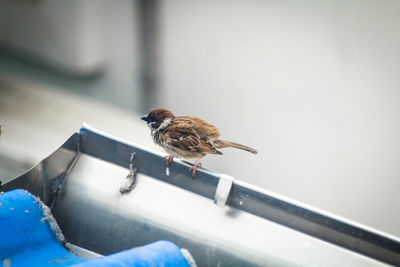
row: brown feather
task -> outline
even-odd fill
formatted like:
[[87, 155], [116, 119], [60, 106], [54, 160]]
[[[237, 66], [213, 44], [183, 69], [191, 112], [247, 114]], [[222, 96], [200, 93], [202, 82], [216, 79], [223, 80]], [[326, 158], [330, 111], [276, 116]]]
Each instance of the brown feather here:
[[182, 155], [186, 158], [198, 158], [203, 156], [207, 154], [223, 154], [217, 150], [211, 143], [207, 141], [202, 139], [196, 131], [192, 128], [187, 126], [185, 122], [181, 122], [177, 123], [174, 119], [172, 124], [167, 127], [164, 131], [163, 139], [167, 149], [176, 154]]
[[148, 124], [152, 130], [152, 135], [155, 142], [163, 147], [169, 154], [182, 158], [191, 159], [195, 158], [199, 159], [208, 154], [214, 154], [223, 155], [217, 148], [231, 147], [241, 149], [252, 153], [257, 154], [256, 150], [247, 146], [228, 141], [218, 140], [220, 135], [218, 130], [214, 125], [207, 122], [200, 118], [186, 116], [176, 117], [169, 110], [158, 108], [150, 111], [148, 115], [142, 119], [148, 122]]
[[180, 117], [175, 117], [173, 121], [174, 123], [182, 125], [182, 127], [189, 127], [193, 129], [199, 135], [201, 139], [208, 140], [217, 140], [220, 135], [218, 130], [214, 125], [207, 122], [202, 119], [197, 117], [182, 116]]
[[228, 141], [221, 140], [217, 140], [213, 142], [216, 148], [222, 148], [231, 147], [247, 151], [251, 153], [256, 154], [258, 153], [257, 150], [254, 149], [250, 147], [236, 143]]

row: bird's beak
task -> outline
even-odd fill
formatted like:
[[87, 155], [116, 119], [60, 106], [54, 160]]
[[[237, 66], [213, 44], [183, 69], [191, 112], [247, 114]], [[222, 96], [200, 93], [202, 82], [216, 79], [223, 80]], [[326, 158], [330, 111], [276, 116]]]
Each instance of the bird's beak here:
[[145, 115], [141, 117], [141, 119], [147, 122], [149, 122], [147, 115]]

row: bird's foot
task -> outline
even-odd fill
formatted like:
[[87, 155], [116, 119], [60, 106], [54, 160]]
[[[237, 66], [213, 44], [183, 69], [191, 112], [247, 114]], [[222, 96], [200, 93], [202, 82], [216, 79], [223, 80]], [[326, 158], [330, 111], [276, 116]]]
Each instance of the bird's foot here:
[[168, 155], [164, 157], [167, 161], [167, 167], [171, 166], [171, 165], [173, 161], [174, 156], [172, 155]]
[[197, 170], [199, 166], [200, 168], [202, 165], [200, 161], [197, 161], [194, 165], [194, 166], [189, 169], [192, 173], [192, 178], [195, 178], [197, 174]]

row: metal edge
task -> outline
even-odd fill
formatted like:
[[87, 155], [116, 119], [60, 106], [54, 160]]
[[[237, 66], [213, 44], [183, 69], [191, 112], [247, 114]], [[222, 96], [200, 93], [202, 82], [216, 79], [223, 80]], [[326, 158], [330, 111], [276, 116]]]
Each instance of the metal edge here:
[[0, 187], [0, 191], [4, 191], [6, 192], [18, 188], [27, 190], [32, 194], [40, 198], [46, 205], [50, 205], [53, 200], [56, 196], [57, 191], [54, 187], [54, 182], [56, 181], [63, 180], [66, 176], [79, 155], [79, 134], [74, 132], [64, 143], [64, 144], [51, 154], [27, 171], [19, 176], [9, 181]]
[[[166, 161], [163, 156], [158, 152], [151, 151], [138, 145], [130, 143], [99, 131], [85, 124], [80, 130], [80, 150], [81, 152], [126, 168], [128, 168], [132, 162], [137, 171], [157, 179], [212, 199], [214, 198], [219, 179], [217, 174], [203, 168], [199, 169], [197, 176], [193, 179], [190, 175], [190, 165], [176, 158], [166, 173]], [[132, 153], [136, 153], [133, 162], [129, 161]]]
[[[400, 242], [398, 238], [340, 217], [323, 212], [298, 202], [288, 199], [254, 186], [249, 185], [239, 180], [235, 180], [233, 184], [226, 204], [237, 209], [248, 212], [320, 239], [390, 264], [400, 265]], [[154, 152], [140, 146], [104, 133], [85, 124], [80, 130], [80, 144], [81, 152], [127, 168], [129, 166], [131, 153], [136, 152], [134, 164], [138, 171], [152, 177], [201, 195], [210, 199], [214, 199], [220, 174], [202, 168], [194, 180], [187, 169], [191, 166], [179, 160], [174, 162], [170, 168], [170, 175], [165, 174], [166, 164], [162, 154]]]
[[248, 188], [238, 184], [234, 184], [227, 202], [228, 205], [259, 216], [304, 233], [323, 240], [390, 264], [398, 265], [400, 262], [400, 243], [398, 238], [382, 235], [377, 231], [359, 225], [346, 220], [341, 220], [339, 216], [331, 217], [326, 215], [283, 200]]
[[[60, 148], [23, 174], [1, 186], [0, 191], [7, 191], [17, 188], [25, 189], [38, 196], [48, 205], [55, 193], [51, 191], [51, 178], [57, 179], [61, 177], [65, 177], [81, 152], [106, 161], [128, 168], [131, 153], [136, 152], [134, 163], [139, 172], [211, 199], [215, 196], [220, 174], [201, 168], [196, 178], [192, 179], [189, 170], [190, 165], [180, 160], [174, 160], [174, 164], [170, 168], [170, 176], [165, 173], [166, 164], [162, 154], [112, 136], [84, 124], [79, 133], [74, 133]], [[286, 198], [236, 179], [233, 183], [226, 204], [238, 209], [275, 222], [323, 240], [390, 264], [400, 265], [400, 239], [387, 234], [329, 213], [324, 212], [298, 202]], [[57, 167], [50, 170], [46, 167], [57, 161]], [[66, 161], [58, 160], [64, 156], [68, 157]], [[36, 186], [27, 189], [27, 184]], [[34, 179], [35, 183], [25, 181]], [[74, 152], [66, 155], [65, 151]]]

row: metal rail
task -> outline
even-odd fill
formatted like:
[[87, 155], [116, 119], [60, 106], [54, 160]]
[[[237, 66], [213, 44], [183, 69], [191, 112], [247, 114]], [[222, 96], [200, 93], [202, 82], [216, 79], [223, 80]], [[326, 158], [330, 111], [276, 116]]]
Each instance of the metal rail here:
[[[177, 160], [170, 168], [170, 172], [174, 175], [167, 175], [163, 155], [152, 152], [142, 147], [128, 143], [86, 126], [81, 129], [79, 134], [75, 134], [58, 150], [37, 166], [25, 174], [3, 185], [1, 189], [6, 191], [16, 188], [24, 188], [41, 197], [46, 204], [53, 202], [59, 191], [59, 185], [63, 183], [65, 177], [76, 162], [79, 155], [87, 155], [127, 168], [131, 163], [131, 155], [135, 152], [134, 164], [140, 174], [151, 177], [210, 199], [214, 199], [218, 190], [217, 204], [222, 205], [226, 202], [227, 206], [249, 213], [290, 228], [380, 261], [394, 265], [400, 265], [400, 239], [318, 210], [250, 185], [238, 180], [224, 178], [226, 182], [221, 182], [225, 187], [217, 190], [221, 175], [205, 169], [200, 169], [196, 178], [192, 179], [188, 171], [189, 165], [184, 162]], [[53, 160], [52, 164], [45, 164], [48, 160]]]

